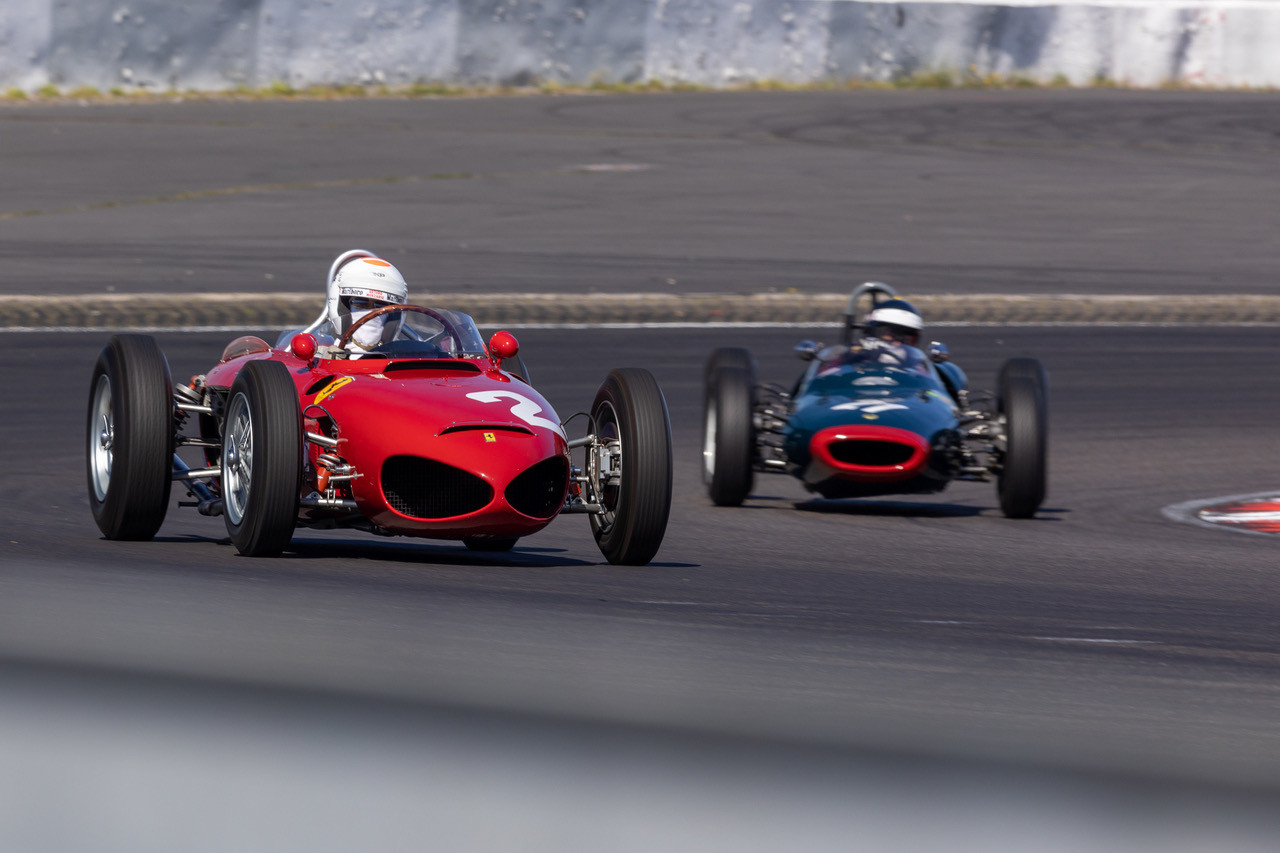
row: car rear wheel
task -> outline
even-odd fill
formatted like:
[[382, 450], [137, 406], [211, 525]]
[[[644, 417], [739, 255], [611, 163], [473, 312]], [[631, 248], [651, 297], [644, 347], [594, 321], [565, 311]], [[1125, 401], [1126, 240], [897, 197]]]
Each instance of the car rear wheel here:
[[709, 375], [705, 389], [703, 446], [702, 457], [704, 483], [713, 502], [719, 506], [739, 506], [750, 492], [754, 478], [753, 461], [755, 445], [752, 398], [754, 386], [747, 370], [740, 366], [725, 363]]
[[97, 358], [91, 383], [87, 419], [87, 466], [89, 499], [94, 519], [105, 538], [115, 540], [149, 540], [157, 533], [167, 513], [172, 479], [174, 430], [171, 375], [166, 359], [153, 338], [139, 335], [114, 335]]
[[503, 552], [510, 551], [518, 541], [518, 537], [478, 537], [464, 537], [463, 542], [467, 549], [479, 552]]
[[708, 384], [716, 371], [723, 367], [738, 367], [747, 372], [753, 395], [757, 379], [757, 366], [755, 358], [748, 349], [737, 347], [723, 347], [716, 349], [708, 359], [704, 367], [704, 386]]
[[590, 516], [592, 531], [601, 552], [611, 564], [644, 565], [651, 561], [664, 538], [672, 496], [672, 444], [669, 418], [665, 400], [655, 378], [647, 370], [631, 368], [611, 371], [597, 394], [591, 410], [597, 444], [587, 466], [603, 511]]
[[279, 362], [260, 360], [250, 362], [242, 368], [230, 390], [223, 428], [221, 472], [224, 517], [229, 536], [240, 554], [253, 557], [277, 557], [292, 538], [297, 514], [301, 472], [301, 419], [297, 391], [287, 369]]
[[1047, 476], [1047, 394], [1043, 370], [1034, 359], [1014, 359], [1024, 365], [1002, 370], [1000, 389], [1000, 407], [1005, 423], [1005, 447], [1002, 467], [998, 480], [998, 491], [1002, 512], [1008, 518], [1031, 518], [1045, 499]]

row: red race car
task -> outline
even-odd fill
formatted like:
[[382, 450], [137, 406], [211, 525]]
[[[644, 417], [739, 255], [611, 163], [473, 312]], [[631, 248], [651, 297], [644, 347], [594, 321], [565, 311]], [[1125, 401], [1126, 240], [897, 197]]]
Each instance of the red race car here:
[[[570, 440], [554, 410], [531, 386], [514, 336], [498, 331], [486, 345], [470, 316], [416, 305], [388, 305], [364, 315], [330, 346], [305, 331], [274, 347], [254, 336], [234, 340], [209, 372], [175, 388], [164, 354], [151, 336], [114, 336], [97, 359], [90, 390], [87, 437], [88, 491], [94, 518], [107, 539], [145, 540], [155, 536], [167, 512], [172, 481], [181, 482], [192, 500], [178, 502], [209, 516], [222, 515], [231, 541], [243, 556], [277, 556], [287, 546], [296, 528], [353, 528], [377, 534], [460, 540], [475, 551], [506, 551], [563, 513], [587, 513], [597, 545], [611, 564], [643, 565], [652, 560], [664, 536], [671, 501], [673, 453], [665, 398], [651, 373], [639, 368], [611, 370], [588, 412], [587, 435]], [[393, 340], [355, 356], [346, 347], [363, 324], [376, 321], [398, 331]], [[203, 449], [203, 462], [192, 467], [175, 452], [184, 447]]]

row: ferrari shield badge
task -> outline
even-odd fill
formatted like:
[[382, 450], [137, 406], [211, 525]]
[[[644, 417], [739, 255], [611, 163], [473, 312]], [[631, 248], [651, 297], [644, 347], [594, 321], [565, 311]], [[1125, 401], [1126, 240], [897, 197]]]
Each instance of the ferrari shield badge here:
[[490, 432], [483, 433], [484, 439], [486, 443], [496, 443], [496, 433]]

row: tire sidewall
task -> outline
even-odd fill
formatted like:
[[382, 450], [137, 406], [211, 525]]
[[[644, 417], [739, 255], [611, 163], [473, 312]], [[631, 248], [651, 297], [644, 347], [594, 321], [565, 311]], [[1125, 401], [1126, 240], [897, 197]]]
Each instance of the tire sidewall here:
[[998, 481], [998, 489], [1002, 510], [1006, 516], [1016, 518], [1032, 517], [1043, 501], [1046, 493], [1047, 467], [1047, 404], [1045, 390], [1037, 374], [1011, 373], [1004, 376], [1001, 388], [1001, 401], [1005, 424], [1006, 446], [1002, 469]]
[[[669, 517], [673, 474], [670, 424], [665, 401], [656, 381], [647, 370], [624, 369], [611, 372], [597, 394], [591, 410], [597, 435], [606, 406], [612, 410], [617, 426], [623, 459], [622, 476], [611, 525], [605, 528], [597, 515], [590, 516], [592, 531], [602, 552], [612, 564], [641, 565], [648, 563], [660, 547]], [[647, 407], [643, 414], [638, 410]]]
[[[286, 368], [278, 362], [264, 359], [249, 362], [240, 371], [229, 392], [223, 431], [224, 444], [221, 460], [225, 524], [231, 540], [241, 554], [247, 556], [277, 556], [291, 540], [296, 518], [302, 467], [301, 417], [296, 388]], [[239, 397], [243, 397], [249, 413], [252, 442], [252, 463], [248, 494], [241, 519], [236, 523], [226, 510], [228, 453], [225, 446], [226, 433]]]
[[[153, 539], [167, 512], [172, 480], [173, 433], [172, 382], [166, 359], [152, 337], [139, 335], [114, 335], [99, 355], [91, 378], [85, 437], [87, 488], [92, 516], [107, 539], [144, 540]], [[102, 499], [98, 499], [92, 444], [100, 430], [95, 402], [101, 377], [108, 379], [113, 435], [111, 470]]]
[[[709, 376], [705, 391], [703, 427], [703, 470], [704, 483], [713, 502], [722, 506], [740, 505], [749, 493], [754, 481], [755, 434], [752, 421], [754, 384], [750, 373], [740, 365], [723, 364]], [[705, 454], [710, 448], [714, 461], [708, 466]]]

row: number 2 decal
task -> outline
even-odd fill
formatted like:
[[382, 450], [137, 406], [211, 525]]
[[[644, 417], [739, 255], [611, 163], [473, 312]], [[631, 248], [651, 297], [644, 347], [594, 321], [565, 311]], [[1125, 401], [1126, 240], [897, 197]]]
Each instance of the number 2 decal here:
[[466, 397], [483, 403], [497, 403], [507, 399], [514, 402], [510, 409], [510, 414], [533, 426], [549, 429], [566, 439], [565, 434], [559, 425], [553, 421], [538, 415], [544, 410], [536, 403], [523, 395], [515, 392], [502, 390], [470, 392]]
[[859, 411], [866, 414], [870, 414], [894, 410], [907, 409], [907, 406], [899, 403], [879, 400], [857, 400], [833, 406], [831, 410], [850, 410]]

